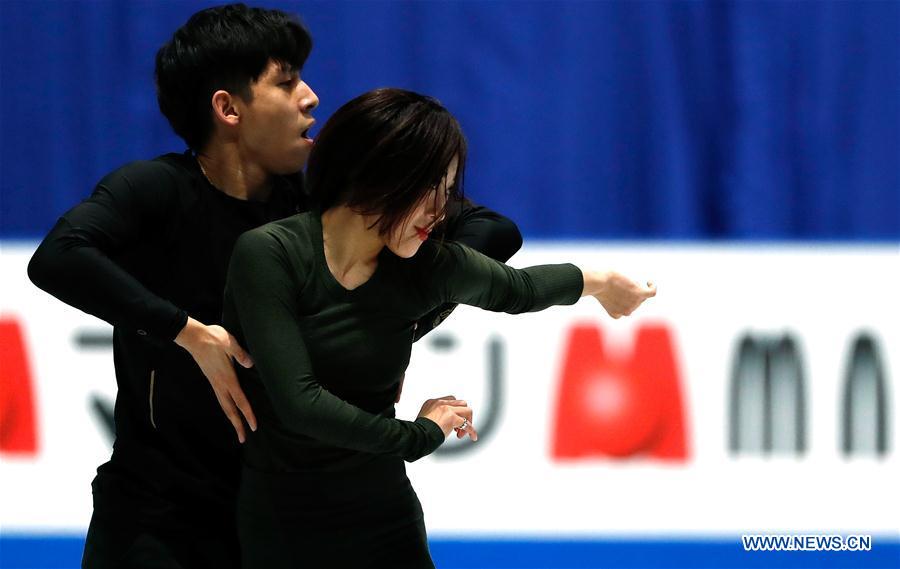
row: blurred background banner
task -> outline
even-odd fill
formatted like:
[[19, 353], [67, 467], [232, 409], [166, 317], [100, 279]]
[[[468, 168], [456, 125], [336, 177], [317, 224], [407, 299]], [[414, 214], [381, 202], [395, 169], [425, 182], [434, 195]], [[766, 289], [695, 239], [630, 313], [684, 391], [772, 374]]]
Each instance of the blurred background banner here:
[[[423, 399], [449, 390], [472, 401], [483, 438], [473, 446], [451, 442], [408, 469], [424, 505], [435, 560], [441, 568], [734, 567], [900, 567], [897, 373], [900, 357], [900, 2], [628, 2], [471, 0], [440, 2], [263, 2], [302, 15], [316, 43], [302, 76], [320, 96], [319, 125], [348, 99], [377, 86], [399, 86], [437, 96], [459, 118], [470, 141], [466, 193], [517, 221], [527, 242], [511, 265], [566, 261], [621, 270], [634, 278], [659, 282], [660, 294], [631, 318], [613, 321], [592, 301], [535, 315], [507, 317], [462, 308], [415, 347], [398, 416], [412, 416]], [[214, 3], [160, 0], [0, 0], [0, 549], [0, 568], [76, 567], [91, 511], [90, 479], [110, 453], [112, 405], [115, 397], [110, 326], [46, 296], [27, 281], [25, 263], [58, 216], [84, 198], [103, 175], [128, 162], [184, 149], [157, 109], [152, 78], [154, 53], [191, 14]], [[748, 553], [741, 546], [741, 533], [873, 535], [873, 551]], [[450, 495], [466, 504], [468, 515], [440, 507]]]
[[[891, 291], [900, 289], [898, 250], [894, 245], [825, 245], [575, 244], [529, 243], [510, 262], [516, 267], [567, 260], [584, 267], [604, 262], [640, 279], [652, 274], [661, 283], [659, 295], [628, 319], [611, 320], [593, 299], [535, 314], [506, 316], [464, 307], [415, 345], [397, 415], [414, 418], [423, 400], [448, 392], [471, 402], [480, 435], [479, 442], [449, 440], [434, 454], [407, 466], [422, 503], [435, 557], [441, 568], [740, 567], [896, 567], [900, 556], [897, 516], [900, 506], [896, 375], [900, 329], [895, 302], [877, 293], [844, 297], [862, 281]], [[91, 511], [90, 483], [97, 465], [109, 457], [114, 390], [111, 327], [53, 299], [28, 283], [24, 270], [33, 245], [6, 245], [0, 264], [3, 281], [0, 328], [4, 364], [0, 405], [0, 554], [3, 567], [72, 567]], [[872, 536], [872, 551], [840, 552], [746, 553], [740, 545], [741, 534]], [[47, 556], [45, 564], [18, 564], [38, 554]]]
[[[323, 100], [317, 115], [323, 120], [348, 99], [377, 86], [401, 86], [437, 96], [459, 117], [472, 145], [467, 188], [476, 199], [514, 217], [528, 237], [628, 239], [754, 239], [899, 240], [900, 231], [900, 1], [831, 2], [669, 2], [495, 1], [443, 2], [265, 2], [301, 14], [316, 42], [303, 76]], [[48, 230], [58, 215], [86, 195], [101, 176], [123, 163], [182, 148], [157, 109], [152, 84], [154, 53], [190, 15], [210, 2], [3, 0], [2, 9], [2, 211], [2, 237], [33, 238]]]

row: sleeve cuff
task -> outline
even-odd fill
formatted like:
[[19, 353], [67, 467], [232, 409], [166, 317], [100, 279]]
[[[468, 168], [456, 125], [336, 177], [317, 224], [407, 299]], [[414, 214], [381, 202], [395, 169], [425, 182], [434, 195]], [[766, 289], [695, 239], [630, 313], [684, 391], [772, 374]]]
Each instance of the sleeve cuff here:
[[444, 434], [440, 427], [433, 421], [424, 417], [420, 417], [415, 420], [415, 423], [421, 426], [424, 430], [427, 438], [428, 444], [426, 455], [431, 453], [441, 446], [445, 440]]
[[584, 289], [584, 279], [582, 271], [577, 266], [570, 264], [561, 264], [557, 265], [546, 265], [533, 267], [532, 278], [537, 288], [543, 292], [546, 304], [559, 305], [570, 305], [576, 303], [580, 298]]
[[188, 315], [186, 311], [178, 309], [170, 324], [160, 335], [165, 341], [174, 341], [175, 339], [188, 322]]

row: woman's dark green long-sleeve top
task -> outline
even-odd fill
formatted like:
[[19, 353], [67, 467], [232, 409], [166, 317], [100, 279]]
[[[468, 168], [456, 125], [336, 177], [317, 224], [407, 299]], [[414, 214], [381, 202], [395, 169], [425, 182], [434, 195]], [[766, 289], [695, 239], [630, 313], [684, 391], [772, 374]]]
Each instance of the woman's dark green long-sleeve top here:
[[414, 257], [403, 260], [384, 249], [372, 278], [354, 290], [347, 290], [333, 277], [325, 261], [320, 214], [309, 211], [247, 232], [238, 240], [231, 259], [225, 293], [223, 324], [250, 353], [256, 365], [250, 369], [239, 368], [240, 379], [258, 417], [259, 429], [248, 438], [244, 456], [248, 467], [271, 472], [337, 471], [364, 463], [372, 455], [394, 455], [411, 462], [434, 451], [445, 439], [437, 424], [425, 418], [408, 421], [394, 419], [394, 401], [410, 357], [415, 321], [434, 308], [448, 302], [472, 305], [494, 311], [521, 313], [577, 301], [583, 289], [582, 271], [572, 265], [545, 265], [519, 270], [508, 267], [457, 243], [425, 242]]

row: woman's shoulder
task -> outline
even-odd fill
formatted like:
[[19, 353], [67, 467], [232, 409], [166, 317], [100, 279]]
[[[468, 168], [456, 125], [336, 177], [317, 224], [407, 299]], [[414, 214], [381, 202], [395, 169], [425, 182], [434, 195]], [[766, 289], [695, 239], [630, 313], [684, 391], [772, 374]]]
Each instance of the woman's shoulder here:
[[315, 256], [315, 219], [312, 212], [303, 212], [274, 222], [270, 222], [248, 231], [241, 235], [235, 247], [236, 251], [253, 254], [272, 254], [294, 258]]
[[423, 268], [434, 269], [449, 264], [453, 264], [465, 257], [470, 250], [466, 246], [451, 240], [429, 240], [422, 244], [422, 245], [417, 253], [411, 259], [414, 263]]
[[407, 277], [412, 279], [439, 280], [447, 278], [458, 268], [460, 263], [464, 263], [467, 252], [465, 246], [453, 241], [427, 240], [420, 248], [412, 258], [401, 260], [400, 264]]
[[275, 221], [267, 223], [249, 231], [244, 234], [254, 241], [262, 243], [268, 241], [280, 242], [285, 245], [289, 244], [298, 245], [310, 245], [313, 240], [316, 220], [313, 216], [313, 212], [303, 212]]
[[310, 213], [301, 213], [273, 222], [268, 223], [244, 233], [238, 238], [232, 257], [232, 264], [240, 266], [246, 271], [265, 273], [272, 275], [287, 275], [291, 281], [302, 287], [311, 267], [316, 264], [316, 247], [312, 232], [316, 221], [309, 219]]

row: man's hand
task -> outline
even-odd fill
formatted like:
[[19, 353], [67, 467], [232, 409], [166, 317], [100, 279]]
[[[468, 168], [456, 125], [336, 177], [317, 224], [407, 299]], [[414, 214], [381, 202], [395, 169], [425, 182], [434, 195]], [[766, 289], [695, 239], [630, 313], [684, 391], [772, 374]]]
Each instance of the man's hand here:
[[208, 380], [222, 409], [236, 430], [239, 441], [243, 443], [246, 438], [241, 413], [253, 432], [258, 426], [250, 404], [240, 386], [231, 361], [232, 357], [245, 368], [253, 367], [252, 359], [238, 343], [233, 336], [220, 326], [215, 325], [207, 326], [192, 318], [188, 318], [188, 322], [175, 339], [175, 343], [188, 351]]
[[648, 281], [646, 286], [637, 283], [620, 274], [613, 271], [596, 272], [590, 271], [583, 271], [584, 279], [584, 289], [582, 296], [592, 295], [597, 299], [612, 318], [617, 319], [623, 316], [629, 316], [647, 299], [656, 296], [656, 287], [653, 283]]
[[395, 403], [399, 403], [401, 397], [403, 385], [405, 380], [405, 372], [401, 378], [397, 394], [395, 399]]

